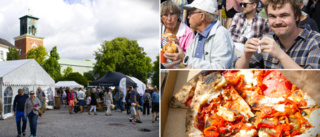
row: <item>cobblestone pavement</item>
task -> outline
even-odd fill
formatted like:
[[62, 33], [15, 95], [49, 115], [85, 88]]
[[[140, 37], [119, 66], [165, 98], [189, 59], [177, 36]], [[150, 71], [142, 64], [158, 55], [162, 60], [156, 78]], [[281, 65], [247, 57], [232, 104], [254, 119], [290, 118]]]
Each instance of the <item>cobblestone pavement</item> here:
[[[135, 125], [131, 124], [128, 119], [131, 115], [127, 115], [125, 111], [123, 113], [112, 111], [113, 116], [104, 116], [105, 112], [97, 112], [98, 115], [93, 115], [93, 112], [89, 116], [87, 112], [81, 113], [69, 114], [67, 108], [60, 108], [62, 109], [51, 110], [47, 110], [42, 117], [38, 117], [37, 134], [38, 137], [159, 137], [159, 120], [152, 124], [152, 115], [141, 116], [142, 123], [138, 123]], [[17, 132], [15, 120], [14, 116], [4, 120], [0, 120], [0, 137], [12, 137], [17, 136]], [[27, 136], [30, 136], [30, 132], [29, 123], [27, 123], [27, 128], [26, 130]], [[149, 129], [151, 132], [143, 132], [138, 130], [141, 129]]]

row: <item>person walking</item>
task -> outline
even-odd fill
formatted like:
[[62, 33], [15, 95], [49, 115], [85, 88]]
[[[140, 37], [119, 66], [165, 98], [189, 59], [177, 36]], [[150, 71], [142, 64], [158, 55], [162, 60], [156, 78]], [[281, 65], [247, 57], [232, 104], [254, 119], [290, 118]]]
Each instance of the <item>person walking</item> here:
[[136, 86], [132, 87], [135, 89], [131, 91], [130, 94], [131, 107], [130, 108], [131, 115], [132, 121], [131, 119], [132, 124], [134, 124], [135, 126], [136, 122], [135, 124], [136, 119], [136, 116], [138, 112], [136, 112], [137, 103], [136, 105], [137, 101], [136, 94], [137, 94], [135, 88], [136, 90]]
[[155, 87], [154, 91], [156, 91], [152, 93], [152, 112], [153, 114], [152, 119], [152, 123], [154, 123], [156, 119], [156, 113], [160, 112], [159, 111], [159, 93], [157, 89]]
[[66, 106], [67, 102], [66, 104], [67, 100], [67, 94], [64, 88], [62, 95], [62, 103], [65, 108]]
[[26, 120], [27, 116], [28, 116], [29, 121], [29, 125], [31, 133], [30, 137], [36, 137], [37, 124], [38, 114], [39, 116], [39, 111], [41, 111], [41, 107], [42, 107], [40, 100], [36, 97], [35, 98], [35, 93], [32, 89], [32, 91], [30, 91], [30, 98], [27, 99], [25, 103], [24, 110], [24, 116]]
[[44, 105], [45, 101], [44, 103], [46, 96], [43, 90], [39, 87], [38, 86], [36, 97], [40, 100], [42, 108], [41, 109], [41, 110], [44, 114], [45, 110]]
[[84, 91], [80, 88], [78, 92], [78, 96], [76, 97], [78, 97], [78, 101], [80, 108], [80, 112], [83, 113], [83, 112], [84, 103], [85, 95]]
[[108, 115], [111, 116], [112, 114], [111, 115], [111, 110], [110, 106], [113, 102], [112, 96], [112, 92], [111, 92], [107, 89], [106, 88], [104, 95], [105, 102], [107, 107], [107, 110], [105, 114], [107, 117]]
[[120, 109], [120, 113], [122, 113], [124, 109], [123, 106], [123, 102], [124, 94], [120, 86], [119, 88], [119, 97], [118, 102]]
[[[13, 106], [14, 115], [16, 116], [16, 120], [17, 130], [18, 134], [17, 137], [21, 137], [21, 132], [24, 137], [26, 134], [25, 129], [26, 131], [27, 118], [24, 117], [24, 108], [26, 100], [30, 97], [26, 94], [24, 94], [22, 89], [18, 89], [18, 95], [16, 95], [14, 99]], [[22, 133], [21, 131], [21, 117], [23, 122], [22, 126]]]
[[131, 114], [130, 113], [131, 99], [130, 95], [131, 91], [131, 88], [127, 87], [127, 92], [125, 100], [126, 100], [126, 103], [127, 115]]
[[90, 113], [93, 109], [94, 111], [94, 115], [97, 115], [96, 112], [97, 101], [96, 97], [95, 93], [96, 95], [96, 89], [94, 88], [92, 89], [91, 98], [91, 103], [90, 101], [91, 108], [88, 113], [90, 115], [92, 114]]
[[75, 113], [71, 110], [74, 108], [75, 105], [74, 102], [74, 89], [72, 88], [70, 88], [71, 93], [70, 91], [68, 96], [69, 104], [69, 113], [71, 114]]
[[150, 105], [151, 97], [149, 93], [148, 94], [148, 89], [146, 89], [144, 95], [143, 93], [143, 97], [142, 97], [144, 101], [143, 106], [143, 115], [145, 115], [146, 113], [147, 110], [147, 114], [148, 116], [150, 113]]

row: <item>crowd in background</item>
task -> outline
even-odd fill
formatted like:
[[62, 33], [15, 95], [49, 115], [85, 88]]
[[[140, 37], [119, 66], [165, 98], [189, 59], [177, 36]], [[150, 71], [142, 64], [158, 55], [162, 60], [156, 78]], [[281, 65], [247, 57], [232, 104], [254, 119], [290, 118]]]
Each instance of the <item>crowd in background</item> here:
[[121, 113], [126, 110], [127, 114], [132, 116], [128, 120], [134, 124], [137, 123], [142, 123], [139, 112], [143, 112], [143, 115], [150, 115], [150, 107], [153, 114], [153, 118], [152, 123], [159, 118], [158, 114], [159, 110], [159, 94], [157, 88], [155, 87], [152, 89], [146, 89], [144, 93], [138, 93], [136, 87], [138, 86], [134, 86], [130, 87], [127, 87], [126, 92], [126, 96], [120, 87], [116, 87], [113, 89], [108, 87], [86, 88], [87, 89], [79, 88], [62, 88], [62, 87], [57, 90], [57, 95], [61, 97], [61, 104], [63, 108], [69, 106], [69, 113], [74, 114], [78, 112], [83, 113], [85, 108], [89, 109], [88, 110], [88, 114], [91, 115], [92, 110], [95, 116], [97, 113], [97, 106], [99, 102], [102, 108], [106, 108], [105, 116], [112, 116], [111, 110], [113, 109], [117, 112]]

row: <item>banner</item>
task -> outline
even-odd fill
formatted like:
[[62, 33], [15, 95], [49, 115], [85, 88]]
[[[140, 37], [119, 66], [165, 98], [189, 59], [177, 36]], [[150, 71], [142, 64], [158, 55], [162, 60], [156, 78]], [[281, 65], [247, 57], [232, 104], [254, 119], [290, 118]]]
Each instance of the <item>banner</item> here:
[[121, 79], [119, 83], [119, 87], [121, 88], [121, 92], [122, 90], [124, 94], [123, 102], [125, 102], [126, 90], [126, 78], [125, 77]]

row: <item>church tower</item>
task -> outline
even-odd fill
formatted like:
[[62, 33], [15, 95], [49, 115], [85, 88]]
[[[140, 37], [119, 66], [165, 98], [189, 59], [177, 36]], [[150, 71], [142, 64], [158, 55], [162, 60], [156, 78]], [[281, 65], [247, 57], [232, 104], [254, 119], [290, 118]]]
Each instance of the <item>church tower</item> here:
[[14, 38], [15, 42], [15, 46], [20, 50], [20, 59], [26, 59], [26, 54], [30, 49], [35, 48], [36, 48], [41, 45], [43, 46], [43, 37], [39, 37], [38, 34], [38, 20], [39, 18], [29, 15], [25, 15], [25, 16], [19, 18], [20, 20], [20, 36], [18, 36]]

